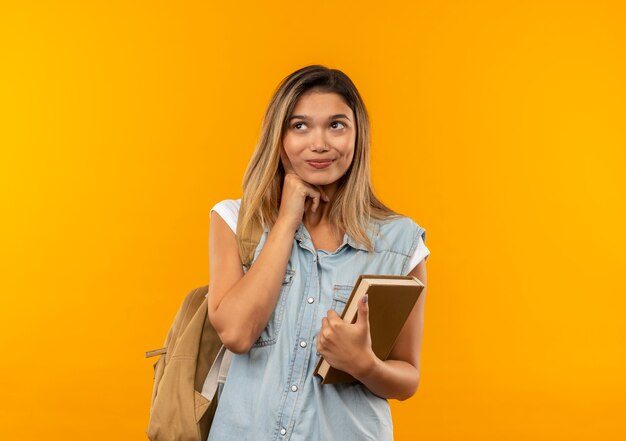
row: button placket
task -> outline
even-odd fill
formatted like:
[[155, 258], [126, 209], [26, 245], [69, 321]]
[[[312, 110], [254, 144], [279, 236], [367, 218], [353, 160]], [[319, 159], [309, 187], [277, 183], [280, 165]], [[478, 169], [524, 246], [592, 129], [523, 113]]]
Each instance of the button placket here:
[[[307, 237], [302, 238], [301, 231], [298, 237], [301, 248], [312, 251], [313, 259], [307, 261], [303, 266], [301, 274], [308, 274], [309, 279], [301, 285], [301, 289], [312, 293], [307, 299], [307, 303], [300, 303], [301, 322], [296, 331], [295, 340], [299, 343], [293, 350], [291, 368], [285, 379], [286, 392], [280, 406], [281, 410], [278, 421], [279, 433], [281, 437], [288, 438], [290, 428], [298, 423], [295, 414], [300, 393], [302, 392], [301, 385], [305, 384], [304, 379], [307, 371], [306, 367], [309, 363], [310, 354], [308, 350], [301, 350], [309, 347], [308, 341], [315, 319], [316, 308], [308, 307], [315, 304], [315, 291], [319, 291], [319, 267], [317, 263], [317, 254], [309, 248], [309, 241]], [[307, 265], [311, 271], [305, 270]]]

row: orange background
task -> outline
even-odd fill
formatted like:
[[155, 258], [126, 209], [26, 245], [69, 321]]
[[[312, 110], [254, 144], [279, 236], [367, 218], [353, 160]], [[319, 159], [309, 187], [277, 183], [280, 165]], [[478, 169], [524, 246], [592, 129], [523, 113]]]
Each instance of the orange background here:
[[242, 176], [259, 134], [262, 114], [279, 79], [298, 68], [315, 62], [344, 70], [357, 84], [370, 111], [373, 128], [372, 165], [375, 190], [385, 202], [427, 228], [428, 288], [420, 389], [405, 402], [391, 401], [397, 440], [614, 440], [626, 438], [626, 376], [625, 165], [626, 39], [622, 1], [507, 1], [329, 2], [211, 2], [207, 1], [5, 2], [0, 9], [0, 117], [2, 229], [0, 422], [3, 440], [145, 440], [154, 359], [144, 359], [144, 351], [160, 347], [181, 299], [191, 288], [207, 284], [209, 209], [219, 200], [239, 197]]

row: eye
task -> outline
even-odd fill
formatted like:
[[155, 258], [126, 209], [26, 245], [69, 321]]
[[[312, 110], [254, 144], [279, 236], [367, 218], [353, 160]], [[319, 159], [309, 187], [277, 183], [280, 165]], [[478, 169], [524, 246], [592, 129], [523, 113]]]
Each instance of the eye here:
[[298, 130], [300, 130], [301, 127], [299, 127], [306, 124], [303, 122], [297, 122], [292, 125], [292, 128], [294, 128]]
[[[331, 127], [334, 128], [345, 128], [345, 124], [342, 122], [338, 121], [334, 121], [331, 123]], [[341, 127], [337, 127], [334, 125], [338, 124], [342, 126]]]

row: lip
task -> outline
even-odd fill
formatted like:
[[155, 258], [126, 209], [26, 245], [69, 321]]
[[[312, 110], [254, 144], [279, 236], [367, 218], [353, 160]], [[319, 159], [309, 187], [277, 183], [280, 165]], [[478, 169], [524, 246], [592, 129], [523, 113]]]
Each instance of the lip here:
[[326, 160], [322, 161], [305, 161], [313, 167], [317, 169], [322, 169], [327, 167], [330, 166], [333, 161], [334, 160]]

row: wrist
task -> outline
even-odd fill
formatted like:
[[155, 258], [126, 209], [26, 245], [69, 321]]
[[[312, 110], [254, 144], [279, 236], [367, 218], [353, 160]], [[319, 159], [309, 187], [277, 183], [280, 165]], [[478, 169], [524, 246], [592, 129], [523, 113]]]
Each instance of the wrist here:
[[361, 358], [355, 363], [355, 367], [351, 375], [360, 382], [365, 383], [365, 380], [375, 374], [375, 373], [379, 366], [382, 361], [370, 350], [364, 352]]
[[298, 228], [299, 224], [285, 218], [286, 217], [281, 217], [279, 216], [274, 225], [274, 228], [282, 229], [282, 230], [295, 234]]

